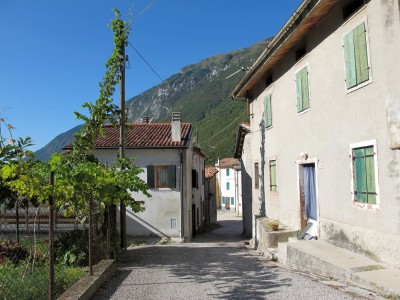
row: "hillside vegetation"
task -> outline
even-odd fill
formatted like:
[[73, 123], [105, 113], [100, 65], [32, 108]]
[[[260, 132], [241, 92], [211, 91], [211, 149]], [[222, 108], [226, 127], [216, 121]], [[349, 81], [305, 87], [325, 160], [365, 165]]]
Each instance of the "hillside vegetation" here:
[[[265, 48], [271, 39], [267, 39], [248, 48], [214, 56], [205, 59], [198, 63], [182, 68], [179, 73], [175, 74], [158, 85], [130, 99], [125, 103], [128, 110], [128, 121], [133, 122], [139, 121], [142, 116], [147, 116], [151, 122], [170, 122], [172, 111], [181, 112], [183, 122], [191, 122], [194, 126], [194, 137], [197, 138], [197, 142], [209, 158], [207, 163], [212, 164], [220, 157], [232, 157], [235, 145], [236, 133], [240, 122], [248, 121], [247, 107], [244, 102], [230, 99], [230, 94], [244, 75], [243, 71], [233, 76], [226, 78], [243, 67], [250, 67]], [[79, 130], [79, 125], [54, 139], [47, 145], [36, 152], [37, 158], [41, 160], [48, 160], [53, 152], [58, 151], [71, 141], [73, 133]]]

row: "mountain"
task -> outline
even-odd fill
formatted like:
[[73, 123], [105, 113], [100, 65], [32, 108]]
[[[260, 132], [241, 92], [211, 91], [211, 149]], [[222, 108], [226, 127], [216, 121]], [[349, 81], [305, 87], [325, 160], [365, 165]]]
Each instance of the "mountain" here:
[[[230, 76], [242, 68], [250, 67], [272, 39], [270, 38], [250, 47], [206, 58], [198, 63], [184, 67], [176, 74], [165, 80], [160, 84], [126, 101], [128, 112], [128, 121], [133, 122], [140, 120], [142, 116], [147, 116], [151, 122], [170, 122], [172, 111], [181, 112], [183, 122], [189, 122], [193, 124], [197, 143], [207, 155], [209, 159], [207, 163], [213, 164], [219, 157], [233, 157], [237, 130], [239, 122], [248, 121], [248, 116], [246, 104], [240, 101], [235, 101], [230, 98], [230, 94], [243, 76], [243, 72]], [[79, 130], [79, 125], [53, 139], [50, 143], [36, 152], [37, 159], [48, 160], [53, 152], [60, 151], [63, 146], [71, 142], [73, 133]]]

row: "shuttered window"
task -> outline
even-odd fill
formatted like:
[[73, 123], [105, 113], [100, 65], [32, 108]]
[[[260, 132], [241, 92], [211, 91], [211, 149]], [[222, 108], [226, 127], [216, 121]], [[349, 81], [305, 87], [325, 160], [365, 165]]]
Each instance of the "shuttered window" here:
[[148, 166], [147, 167], [147, 183], [150, 189], [151, 188], [176, 188], [176, 166], [174, 165], [160, 165], [152, 166], [154, 165], [150, 165]]
[[271, 93], [264, 98], [264, 119], [265, 127], [267, 128], [272, 126], [272, 116], [271, 99]]
[[367, 146], [353, 149], [353, 153], [354, 187], [354, 200], [361, 203], [376, 204], [377, 202], [377, 195], [375, 175], [375, 154], [373, 146]]
[[297, 101], [297, 112], [301, 112], [309, 108], [310, 106], [310, 101], [309, 82], [309, 78], [308, 67], [306, 66], [299, 70], [296, 74], [296, 79]]
[[370, 68], [369, 68], [367, 47], [366, 36], [366, 28], [365, 23], [362, 23], [350, 32], [345, 35], [343, 39], [344, 54], [345, 58], [346, 80], [346, 84], [348, 90], [364, 82], [368, 81], [370, 76], [369, 72]]
[[259, 189], [259, 165], [260, 164], [256, 163], [254, 165], [254, 179], [255, 189]]
[[276, 160], [270, 160], [269, 163], [270, 182], [270, 191], [277, 191], [276, 171]]

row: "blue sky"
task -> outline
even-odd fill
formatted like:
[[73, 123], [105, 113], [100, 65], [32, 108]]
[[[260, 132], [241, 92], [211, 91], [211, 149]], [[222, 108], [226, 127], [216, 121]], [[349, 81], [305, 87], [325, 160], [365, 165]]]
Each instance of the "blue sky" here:
[[[57, 135], [70, 129], [79, 123], [75, 118], [73, 112], [78, 111], [84, 102], [93, 101], [97, 98], [99, 90], [98, 84], [104, 76], [105, 63], [112, 51], [112, 32], [107, 26], [114, 17], [113, 8], [119, 9], [124, 19], [133, 18], [130, 42], [152, 66], [162, 78], [166, 79], [179, 71], [182, 67], [196, 63], [210, 56], [250, 46], [277, 33], [302, 1], [298, 0], [157, 0], [0, 0], [0, 115], [15, 127], [14, 136], [19, 137], [31, 136], [35, 144], [32, 150], [36, 150], [44, 146]], [[126, 75], [126, 98], [128, 99], [162, 82], [129, 46], [126, 51], [129, 56], [131, 66]], [[114, 95], [117, 103], [119, 95]]]

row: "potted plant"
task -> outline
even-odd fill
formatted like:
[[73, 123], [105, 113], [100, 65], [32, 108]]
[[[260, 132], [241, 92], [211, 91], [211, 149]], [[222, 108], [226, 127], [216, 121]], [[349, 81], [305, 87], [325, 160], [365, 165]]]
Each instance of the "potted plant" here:
[[279, 229], [279, 223], [280, 225], [279, 221], [275, 220], [271, 220], [269, 223], [269, 224], [271, 228], [271, 230], [276, 231]]

